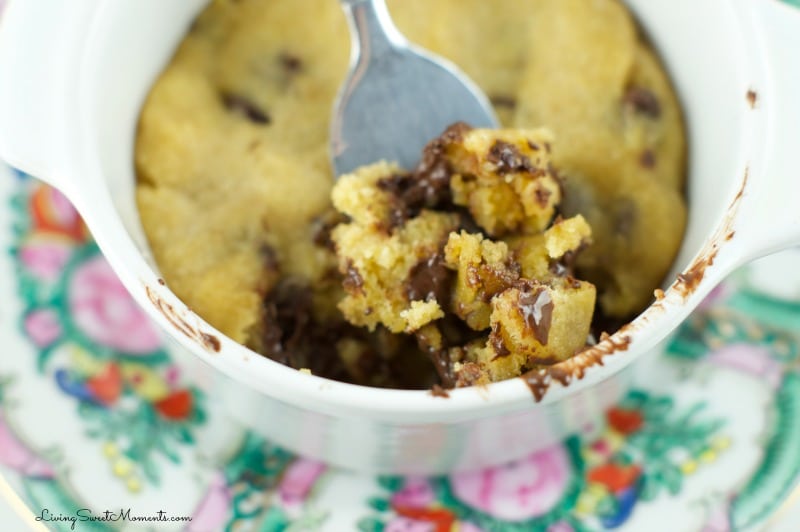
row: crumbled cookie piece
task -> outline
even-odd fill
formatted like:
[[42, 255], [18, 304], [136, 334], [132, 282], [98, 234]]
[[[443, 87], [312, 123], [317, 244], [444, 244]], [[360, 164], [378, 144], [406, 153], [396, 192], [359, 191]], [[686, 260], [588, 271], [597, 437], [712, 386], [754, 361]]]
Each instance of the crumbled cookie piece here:
[[497, 237], [513, 232], [529, 234], [537, 233], [546, 228], [554, 216], [556, 206], [561, 200], [560, 185], [550, 166], [548, 151], [552, 136], [545, 130], [508, 130], [502, 131], [475, 129], [466, 133], [462, 142], [453, 144], [448, 151], [454, 172], [451, 184], [454, 204], [468, 207], [470, 213], [479, 226], [490, 236]]
[[[411, 174], [385, 162], [367, 166], [341, 179], [333, 189], [334, 206], [351, 220], [336, 227], [332, 234], [347, 295], [339, 305], [349, 323], [373, 329], [381, 324], [393, 332], [415, 333], [421, 349], [428, 354], [444, 386], [474, 385], [513, 377], [537, 365], [551, 364], [571, 356], [586, 343], [595, 303], [595, 286], [575, 279], [563, 261], [591, 243], [591, 229], [582, 216], [552, 219], [561, 193], [548, 161], [541, 132], [475, 130], [458, 123], [427, 145], [421, 165]], [[485, 197], [508, 198], [507, 204], [493, 203]], [[491, 239], [491, 234], [503, 233], [507, 241]], [[529, 198], [547, 198], [531, 204]]]
[[520, 265], [511, 258], [507, 245], [503, 242], [494, 242], [485, 238], [479, 234], [470, 234], [463, 231], [458, 234], [451, 234], [445, 247], [445, 261], [448, 266], [458, 272], [453, 298], [453, 312], [475, 330], [482, 330], [489, 327], [491, 311], [490, 301], [493, 297], [507, 289], [520, 278]]
[[515, 255], [524, 277], [534, 279], [547, 279], [553, 276], [563, 276], [567, 274], [575, 274], [572, 270], [574, 256], [581, 250], [590, 244], [592, 231], [585, 219], [580, 214], [566, 220], [557, 219], [552, 226], [542, 233], [534, 235], [515, 236], [505, 239], [508, 245]]
[[380, 185], [385, 179], [402, 175], [399, 169], [385, 163], [377, 163], [342, 177], [334, 188], [332, 196], [335, 207], [350, 218], [350, 222], [338, 225], [332, 232], [331, 237], [339, 257], [339, 268], [344, 277], [345, 298], [339, 303], [339, 308], [350, 323], [373, 330], [381, 323], [394, 333], [415, 331], [426, 324], [443, 316], [442, 305], [447, 305], [448, 301], [438, 301], [442, 294], [449, 295], [449, 272], [443, 271], [432, 258], [439, 254], [449, 233], [458, 227], [459, 219], [456, 214], [423, 210], [400, 225], [395, 224], [396, 200], [393, 194]]

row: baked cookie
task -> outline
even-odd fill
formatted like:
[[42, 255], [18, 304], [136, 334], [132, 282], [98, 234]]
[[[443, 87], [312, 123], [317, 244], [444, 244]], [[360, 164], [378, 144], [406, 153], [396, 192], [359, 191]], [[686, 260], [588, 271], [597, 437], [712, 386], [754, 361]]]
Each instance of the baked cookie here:
[[[409, 345], [405, 335], [393, 335], [377, 324], [374, 332], [346, 323], [338, 306], [346, 296], [330, 231], [342, 221], [331, 206], [332, 175], [328, 155], [329, 112], [347, 69], [350, 37], [339, 5], [328, 0], [213, 0], [195, 21], [151, 91], [141, 111], [135, 149], [138, 207], [155, 263], [172, 290], [197, 312], [226, 335], [284, 363], [335, 378], [384, 386], [426, 386], [434, 371]], [[550, 269], [567, 271], [596, 285], [599, 314], [623, 320], [644, 308], [672, 263], [685, 229], [685, 139], [679, 104], [662, 65], [622, 4], [611, 0], [387, 0], [398, 26], [411, 40], [454, 61], [488, 94], [505, 128], [548, 128], [553, 148], [527, 152], [510, 131], [504, 140], [549, 174], [530, 179], [531, 195], [522, 186], [476, 179], [488, 160], [472, 157], [469, 152], [488, 153], [478, 136], [463, 154], [476, 167], [453, 181], [458, 229], [507, 246], [509, 256], [516, 257], [522, 278], [543, 279]], [[433, 365], [439, 374], [458, 365], [462, 384], [485, 378], [466, 345], [486, 350], [486, 343], [458, 328], [447, 315], [418, 329], [428, 331], [427, 351], [439, 328], [446, 344], [460, 346]], [[593, 244], [578, 254], [569, 252], [556, 260], [541, 246], [546, 235], [539, 231], [560, 215], [565, 221], [581, 214], [591, 228]], [[428, 302], [403, 319], [402, 328], [418, 326], [437, 313]], [[399, 223], [408, 214], [401, 203], [390, 213], [389, 225]], [[515, 154], [501, 148], [496, 154], [515, 167]], [[558, 170], [557, 176], [537, 158], [546, 156]], [[430, 192], [435, 202], [439, 189], [432, 171]], [[465, 212], [486, 226], [465, 224]], [[417, 190], [400, 180], [386, 185]], [[414, 363], [396, 355], [414, 352]], [[483, 324], [491, 312], [483, 308], [480, 319]], [[304, 302], [300, 313], [296, 312], [298, 296]]]

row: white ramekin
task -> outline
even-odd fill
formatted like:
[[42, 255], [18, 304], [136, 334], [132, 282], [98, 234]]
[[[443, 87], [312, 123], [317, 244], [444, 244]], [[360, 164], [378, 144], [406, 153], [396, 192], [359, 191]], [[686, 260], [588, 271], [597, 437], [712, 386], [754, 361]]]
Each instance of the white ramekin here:
[[596, 417], [624, 391], [628, 372], [622, 370], [657, 346], [725, 275], [747, 260], [800, 242], [800, 64], [800, 13], [776, 0], [632, 0], [628, 2], [665, 60], [683, 102], [690, 136], [690, 220], [684, 244], [662, 298], [629, 325], [591, 351], [540, 375], [536, 389], [545, 395], [537, 401], [523, 379], [513, 379], [483, 388], [458, 389], [441, 399], [423, 391], [382, 390], [350, 385], [302, 374], [253, 353], [225, 337], [184, 306], [167, 287], [161, 285], [138, 220], [134, 199], [133, 146], [138, 113], [147, 91], [205, 1], [11, 0], [0, 24], [0, 158], [59, 187], [76, 205], [114, 269], [139, 303], [183, 347], [215, 370], [222, 382], [216, 399], [227, 402], [237, 417], [284, 447], [346, 467], [385, 472], [434, 472], [485, 465], [512, 459], [580, 429]]

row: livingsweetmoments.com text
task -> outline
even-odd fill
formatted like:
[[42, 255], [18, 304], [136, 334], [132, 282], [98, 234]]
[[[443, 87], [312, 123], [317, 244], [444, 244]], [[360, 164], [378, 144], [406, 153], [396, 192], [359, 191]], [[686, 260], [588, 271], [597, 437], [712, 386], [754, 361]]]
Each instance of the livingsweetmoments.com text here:
[[53, 513], [48, 509], [44, 508], [34, 519], [39, 522], [50, 523], [60, 522], [61, 523], [70, 523], [70, 530], [76, 530], [80, 523], [97, 522], [122, 522], [126, 521], [131, 522], [145, 523], [166, 522], [189, 522], [193, 518], [186, 516], [171, 516], [166, 512], [160, 511], [147, 515], [137, 515], [129, 508], [116, 511], [107, 510], [97, 513], [85, 508], [76, 510], [74, 514], [65, 514]]

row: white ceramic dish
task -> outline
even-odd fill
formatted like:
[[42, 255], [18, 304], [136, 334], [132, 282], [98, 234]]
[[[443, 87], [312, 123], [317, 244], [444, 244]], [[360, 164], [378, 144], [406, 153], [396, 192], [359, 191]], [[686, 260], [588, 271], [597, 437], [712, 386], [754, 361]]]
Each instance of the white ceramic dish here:
[[79, 209], [111, 264], [138, 303], [192, 353], [228, 377], [225, 398], [239, 418], [285, 447], [343, 466], [381, 471], [432, 472], [503, 462], [549, 444], [593, 418], [616, 399], [626, 383], [625, 368], [661, 342], [724, 276], [742, 262], [800, 241], [800, 211], [794, 205], [800, 195], [799, 162], [795, 145], [800, 135], [800, 71], [790, 68], [794, 50], [800, 49], [800, 13], [776, 0], [678, 0], [672, 1], [632, 0], [628, 2], [667, 63], [684, 105], [690, 136], [690, 222], [676, 270], [685, 274], [666, 288], [666, 294], [630, 325], [593, 350], [560, 365], [566, 384], [556, 383], [544, 372], [535, 387], [546, 395], [536, 403], [527, 384], [520, 379], [454, 391], [446, 400], [421, 391], [380, 390], [344, 384], [300, 373], [265, 359], [224, 337], [183, 305], [166, 287], [161, 286], [138, 221], [133, 196], [133, 141], [139, 106], [204, 0], [140, 0], [136, 2], [11, 0], [0, 27], [0, 158], [59, 187]]
[[[89, 236], [81, 231], [77, 215], [59, 193], [31, 178], [14, 178], [0, 162], [0, 248], [13, 250], [0, 256], [0, 344], [7, 356], [0, 356], [0, 523], [3, 531], [42, 530], [68, 531], [74, 518], [76, 532], [230, 531], [377, 532], [577, 532], [608, 530], [623, 532], [706, 532], [770, 530], [776, 522], [785, 522], [784, 532], [797, 532], [797, 519], [783, 509], [800, 506], [800, 426], [796, 421], [800, 395], [800, 304], [770, 299], [741, 285], [750, 267], [724, 282], [675, 334], [665, 352], [636, 367], [632, 389], [604, 417], [575, 435], [506, 465], [433, 477], [391, 477], [356, 474], [293, 455], [230, 419], [214, 400], [213, 369], [205, 364], [190, 373], [171, 354], [186, 351], [160, 333], [119, 283]], [[119, 517], [120, 506], [132, 516], [167, 516], [157, 523], [128, 520], [92, 524], [76, 518], [113, 512]], [[3, 515], [3, 498], [12, 502], [28, 522], [17, 526]]]

